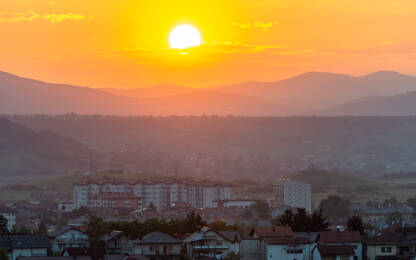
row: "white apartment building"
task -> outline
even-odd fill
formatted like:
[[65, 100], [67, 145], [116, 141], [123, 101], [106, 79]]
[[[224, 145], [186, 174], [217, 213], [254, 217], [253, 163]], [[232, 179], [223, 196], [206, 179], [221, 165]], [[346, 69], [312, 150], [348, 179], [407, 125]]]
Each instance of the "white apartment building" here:
[[304, 208], [307, 212], [311, 213], [311, 185], [303, 182], [286, 179], [280, 179], [276, 185], [275, 184], [273, 188], [275, 203], [279, 205], [287, 205], [294, 208]]
[[7, 227], [9, 231], [12, 231], [13, 228], [16, 224], [16, 212], [13, 210], [5, 206], [0, 206], [0, 215], [2, 215], [7, 221]]
[[214, 201], [221, 200], [229, 200], [232, 196], [231, 187], [218, 183], [194, 181], [145, 181], [131, 182], [111, 180], [87, 180], [74, 184], [74, 204], [75, 208], [79, 208], [83, 206], [89, 207], [93, 204], [93, 200], [100, 196], [100, 194], [106, 194], [107, 197], [111, 193], [120, 195], [132, 196], [140, 199], [142, 208], [148, 208], [150, 204], [153, 204], [157, 210], [171, 206], [177, 202], [184, 202], [195, 208], [206, 208], [217, 207]]

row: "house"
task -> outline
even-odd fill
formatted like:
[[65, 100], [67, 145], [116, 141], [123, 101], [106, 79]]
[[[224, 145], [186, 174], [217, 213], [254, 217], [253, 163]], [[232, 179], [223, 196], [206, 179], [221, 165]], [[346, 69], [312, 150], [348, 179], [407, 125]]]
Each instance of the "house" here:
[[[350, 246], [354, 249], [353, 260], [363, 260], [363, 246], [361, 236], [358, 231], [324, 231], [319, 233], [318, 245], [327, 245], [346, 246]], [[323, 250], [332, 250], [332, 248], [328, 247], [324, 247]], [[342, 247], [342, 250], [348, 251], [346, 247]], [[346, 257], [342, 257], [346, 259]]]
[[8, 255], [11, 260], [15, 260], [21, 256], [47, 256], [47, 249], [50, 248], [49, 238], [45, 235], [7, 235], [5, 236], [0, 236], [0, 247], [6, 250]]
[[302, 237], [270, 237], [268, 238], [264, 238], [265, 246], [265, 253], [266, 259], [280, 259], [295, 260], [299, 259], [308, 260], [312, 259], [310, 252], [312, 248], [312, 242], [308, 238]]
[[122, 231], [112, 231], [108, 234], [106, 234], [103, 238], [104, 243], [105, 241], [105, 246], [108, 254], [112, 255], [123, 254], [132, 254], [133, 252], [133, 245], [132, 240], [128, 237], [124, 235]]
[[387, 259], [391, 259], [412, 260], [416, 259], [416, 252], [415, 250], [416, 242], [399, 233], [387, 231], [378, 236], [372, 237], [366, 240], [366, 245], [367, 259], [370, 260]]
[[193, 259], [199, 259], [202, 257], [222, 257], [232, 253], [240, 256], [240, 247], [241, 237], [239, 231], [216, 231], [211, 229], [207, 227], [205, 227], [192, 234], [183, 240], [186, 245], [188, 255]]
[[291, 260], [300, 259], [307, 260], [312, 259], [311, 253], [314, 243], [309, 237], [305, 236], [295, 236], [292, 230], [289, 226], [266, 226], [262, 227], [258, 227], [254, 228], [251, 232], [251, 237], [260, 239], [260, 253], [258, 259], [268, 260], [269, 259], [287, 259]]
[[167, 260], [179, 259], [181, 254], [182, 246], [182, 242], [174, 237], [168, 235], [161, 232], [156, 231], [148, 234], [141, 239], [134, 241], [134, 254], [140, 255], [144, 255], [147, 259], [156, 260], [162, 259]]
[[312, 250], [313, 260], [354, 260], [354, 248], [350, 245], [318, 245]]
[[84, 232], [80, 230], [73, 226], [66, 226], [49, 234], [49, 238], [51, 242], [52, 247], [52, 251], [57, 252], [62, 252], [65, 248], [82, 247], [88, 247], [88, 235]]
[[[106, 252], [105, 248], [101, 247], [93, 247], [83, 248], [77, 247], [79, 248], [73, 247], [74, 248], [69, 247], [64, 250], [64, 251], [62, 255], [65, 256], [69, 256], [73, 258], [74, 260], [82, 258], [89, 257], [93, 260], [109, 260], [109, 256], [105, 254], [107, 253]], [[115, 260], [119, 260], [123, 257], [120, 256], [115, 258], [117, 259]]]
[[4, 206], [0, 206], [0, 215], [4, 217], [7, 221], [7, 227], [10, 232], [16, 224], [16, 211], [8, 207]]

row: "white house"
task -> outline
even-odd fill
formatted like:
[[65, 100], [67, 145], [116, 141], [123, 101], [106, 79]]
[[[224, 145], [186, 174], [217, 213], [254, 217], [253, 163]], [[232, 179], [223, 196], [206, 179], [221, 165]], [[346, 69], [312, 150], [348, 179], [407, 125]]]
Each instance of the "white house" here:
[[[349, 252], [347, 248], [351, 247], [354, 251], [353, 258], [355, 260], [363, 260], [363, 246], [361, 236], [358, 231], [323, 231], [325, 232], [320, 232], [318, 240], [318, 245], [321, 246], [323, 245], [328, 246], [348, 246], [346, 247], [341, 247], [340, 250], [344, 250], [346, 254]], [[323, 250], [331, 250], [336, 247], [323, 247], [322, 251]], [[345, 255], [342, 259], [348, 259]]]
[[88, 247], [88, 235], [75, 227], [71, 226], [66, 226], [49, 234], [49, 238], [51, 242], [52, 247], [52, 251], [56, 252], [60, 252], [65, 251], [63, 250], [67, 248], [80, 247]]
[[314, 248], [312, 252], [313, 256], [313, 260], [355, 260], [353, 247], [350, 245], [319, 245]]
[[215, 257], [220, 258], [232, 253], [240, 256], [240, 249], [241, 237], [239, 231], [215, 231], [209, 228], [205, 227], [200, 230], [192, 234], [183, 240], [186, 245], [188, 254], [191, 258], [196, 259], [203, 257]]
[[264, 238], [265, 244], [265, 253], [266, 259], [271, 260], [277, 259], [298, 260], [308, 260], [312, 259], [311, 251], [313, 244], [308, 238], [302, 237], [275, 237], [271, 238]]
[[387, 259], [391, 259], [395, 257], [398, 259], [408, 260], [412, 260], [416, 259], [416, 242], [413, 240], [399, 233], [387, 231], [379, 235], [369, 238], [366, 242], [367, 246], [366, 250], [367, 260]]
[[153, 259], [179, 259], [182, 247], [182, 242], [174, 237], [168, 235], [161, 232], [153, 232], [148, 234], [142, 238], [134, 241], [134, 254], [139, 255], [143, 255], [148, 258]]
[[122, 231], [112, 231], [108, 234], [107, 234], [102, 238], [105, 243], [105, 247], [108, 254], [112, 255], [119, 254], [133, 254], [134, 249], [133, 247], [133, 243], [131, 239], [125, 235], [124, 235]]
[[50, 246], [48, 236], [44, 235], [9, 235], [7, 236], [0, 236], [0, 247], [6, 250], [10, 259], [15, 260], [19, 257], [24, 256], [47, 256], [47, 250]]

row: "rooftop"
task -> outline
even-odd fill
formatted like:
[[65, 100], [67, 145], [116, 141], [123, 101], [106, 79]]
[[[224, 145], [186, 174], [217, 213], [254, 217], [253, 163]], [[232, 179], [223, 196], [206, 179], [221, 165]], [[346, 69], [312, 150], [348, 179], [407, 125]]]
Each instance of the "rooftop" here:
[[323, 231], [325, 232], [320, 232], [319, 238], [319, 242], [326, 243], [361, 243], [361, 236], [359, 232], [357, 231]]
[[287, 226], [264, 226], [262, 227], [256, 227], [252, 230], [251, 235], [254, 235], [254, 233], [259, 237], [293, 237], [293, 233], [291, 227]]

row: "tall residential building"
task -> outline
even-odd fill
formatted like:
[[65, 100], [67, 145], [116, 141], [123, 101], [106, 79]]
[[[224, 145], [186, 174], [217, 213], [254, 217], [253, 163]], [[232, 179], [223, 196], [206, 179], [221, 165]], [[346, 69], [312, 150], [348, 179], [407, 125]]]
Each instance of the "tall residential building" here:
[[[107, 207], [105, 206], [119, 207], [126, 205], [133, 207], [139, 205], [144, 208], [148, 208], [151, 203], [159, 210], [173, 205], [177, 202], [184, 202], [195, 208], [207, 208], [216, 207], [214, 201], [221, 200], [228, 200], [232, 198], [231, 187], [223, 184], [205, 181], [185, 181], [171, 180], [149, 181], [141, 181], [133, 182], [110, 180], [87, 180], [74, 184], [74, 205], [76, 209], [82, 206], [91, 207]], [[122, 198], [129, 198], [130, 202], [122, 202]], [[132, 198], [138, 198], [137, 202]]]
[[275, 184], [273, 188], [275, 199], [275, 203], [279, 205], [287, 205], [294, 208], [304, 208], [307, 212], [311, 213], [311, 185], [303, 182], [286, 179], [280, 179], [276, 185]]

